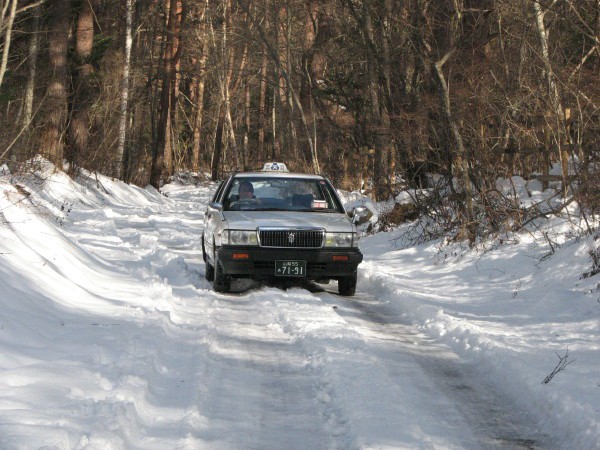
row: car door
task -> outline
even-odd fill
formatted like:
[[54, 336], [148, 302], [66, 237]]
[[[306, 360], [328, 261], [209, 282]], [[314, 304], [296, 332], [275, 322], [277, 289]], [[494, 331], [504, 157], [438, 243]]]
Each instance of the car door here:
[[210, 261], [214, 265], [213, 257], [214, 251], [215, 234], [219, 232], [219, 230], [223, 229], [225, 220], [222, 211], [223, 194], [231, 179], [230, 177], [221, 183], [207, 207], [205, 215], [204, 228], [204, 246], [206, 254]]

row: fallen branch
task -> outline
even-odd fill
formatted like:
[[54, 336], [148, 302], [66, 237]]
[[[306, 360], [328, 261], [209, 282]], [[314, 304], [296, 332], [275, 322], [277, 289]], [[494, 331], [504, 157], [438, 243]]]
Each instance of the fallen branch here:
[[545, 377], [541, 384], [548, 384], [552, 380], [555, 375], [566, 368], [570, 364], [576, 360], [568, 361], [569, 353], [567, 348], [565, 355], [561, 357], [558, 353], [556, 354], [559, 359], [558, 363], [551, 373]]

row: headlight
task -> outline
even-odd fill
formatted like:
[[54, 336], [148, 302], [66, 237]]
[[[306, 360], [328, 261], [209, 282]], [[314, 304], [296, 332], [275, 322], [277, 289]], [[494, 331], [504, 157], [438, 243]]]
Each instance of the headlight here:
[[222, 245], [258, 245], [257, 234], [255, 230], [250, 231], [240, 230], [224, 230], [222, 236]]
[[325, 247], [350, 247], [354, 246], [352, 241], [357, 241], [355, 233], [327, 233], [325, 240]]

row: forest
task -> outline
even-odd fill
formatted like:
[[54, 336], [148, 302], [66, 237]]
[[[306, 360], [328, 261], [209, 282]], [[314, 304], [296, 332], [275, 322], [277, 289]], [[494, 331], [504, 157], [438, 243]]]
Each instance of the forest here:
[[229, 171], [257, 169], [264, 161], [285, 161], [292, 170], [323, 173], [344, 190], [362, 190], [379, 202], [408, 189], [415, 191], [414, 207], [398, 212], [405, 219], [419, 215], [433, 219], [440, 228], [471, 239], [484, 233], [515, 229], [548, 212], [542, 208], [522, 208], [516, 199], [497, 191], [496, 180], [513, 176], [539, 180], [543, 187], [556, 189], [556, 211], [576, 202], [584, 216], [600, 212], [597, 162], [600, 139], [600, 0], [30, 0], [0, 0], [0, 166], [6, 164], [13, 173], [29, 170], [38, 154], [74, 176], [81, 168], [143, 186], [150, 184], [158, 188], [175, 173], [197, 173], [216, 181]]

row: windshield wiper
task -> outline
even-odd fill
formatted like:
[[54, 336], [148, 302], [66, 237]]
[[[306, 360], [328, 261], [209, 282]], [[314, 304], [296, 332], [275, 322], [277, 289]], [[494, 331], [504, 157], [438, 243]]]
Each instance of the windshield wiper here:
[[288, 211], [299, 212], [323, 212], [327, 213], [338, 212], [332, 209], [316, 208], [303, 208], [301, 209], [293, 209]]
[[255, 211], [289, 211], [289, 210], [284, 208], [270, 207], [265, 207], [263, 208], [256, 208]]

